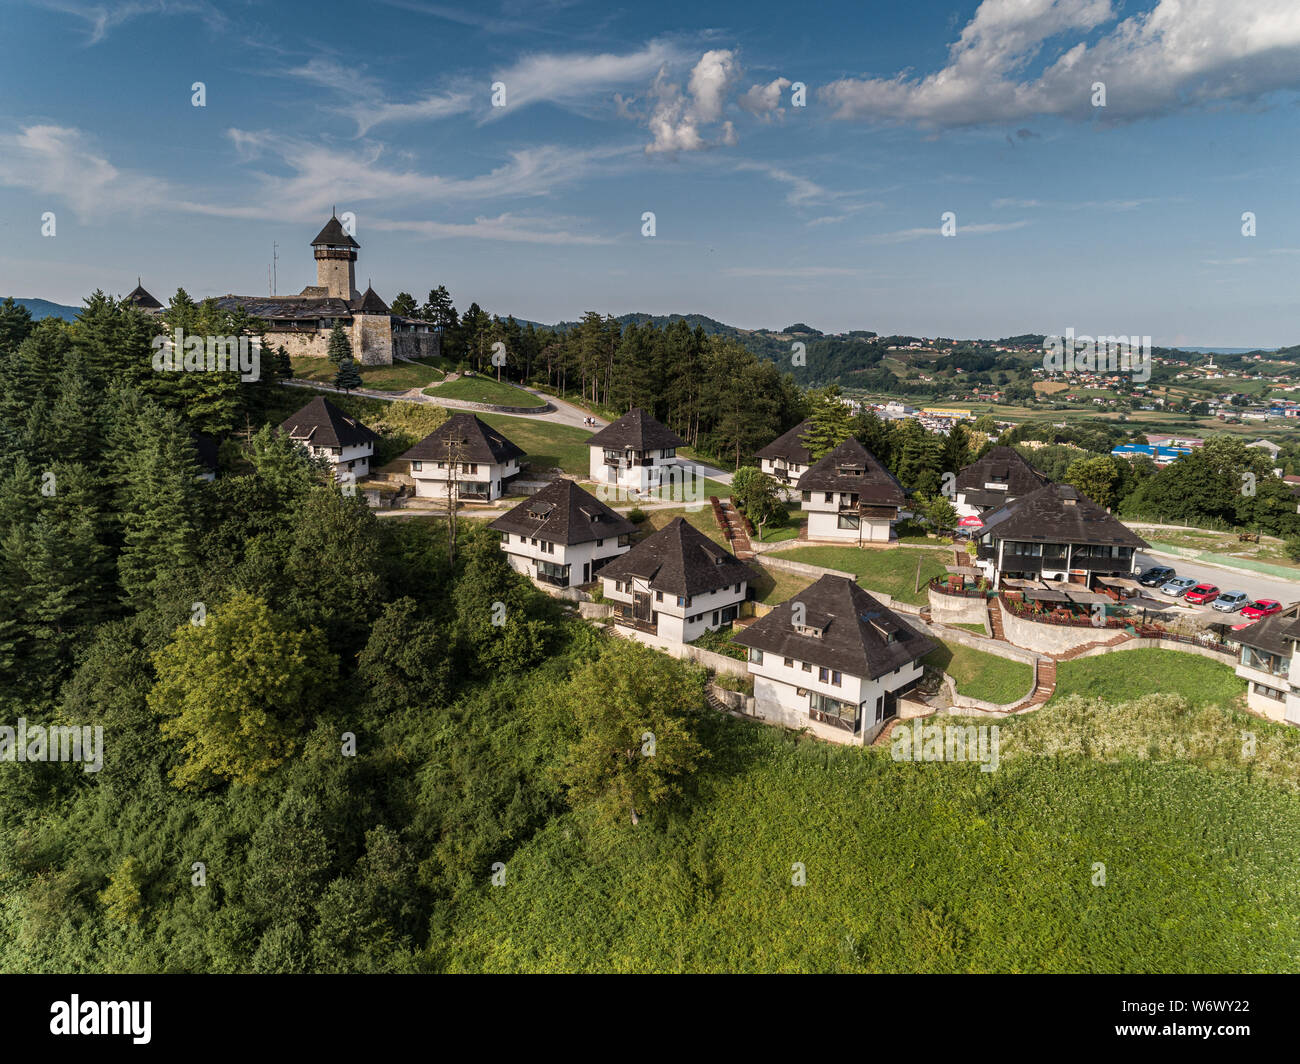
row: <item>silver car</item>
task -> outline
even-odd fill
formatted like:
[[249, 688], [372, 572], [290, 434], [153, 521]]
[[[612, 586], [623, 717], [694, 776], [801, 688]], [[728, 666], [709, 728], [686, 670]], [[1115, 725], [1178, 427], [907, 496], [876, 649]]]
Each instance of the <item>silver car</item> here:
[[1175, 598], [1180, 598], [1197, 585], [1198, 581], [1187, 577], [1177, 577], [1164, 584], [1159, 590], [1164, 595]]
[[1244, 591], [1227, 591], [1220, 594], [1211, 604], [1213, 609], [1223, 612], [1235, 612], [1241, 609], [1250, 602], [1249, 596]]

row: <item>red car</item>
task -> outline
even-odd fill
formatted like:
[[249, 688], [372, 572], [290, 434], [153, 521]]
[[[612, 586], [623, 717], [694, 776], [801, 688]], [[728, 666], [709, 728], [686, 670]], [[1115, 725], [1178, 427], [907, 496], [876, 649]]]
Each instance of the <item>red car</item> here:
[[1187, 592], [1184, 598], [1185, 602], [1196, 605], [1204, 605], [1209, 603], [1219, 596], [1220, 590], [1217, 586], [1206, 583], [1201, 583]]
[[1241, 610], [1240, 616], [1245, 619], [1254, 621], [1278, 612], [1282, 609], [1281, 603], [1275, 600], [1261, 599], [1250, 603]]

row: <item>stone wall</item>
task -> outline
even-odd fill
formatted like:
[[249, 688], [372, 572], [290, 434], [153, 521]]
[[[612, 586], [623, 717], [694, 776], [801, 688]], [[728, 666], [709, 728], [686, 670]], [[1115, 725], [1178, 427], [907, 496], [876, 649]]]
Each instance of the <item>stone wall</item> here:
[[987, 605], [983, 597], [978, 598], [943, 594], [930, 589], [928, 595], [932, 618], [937, 622], [953, 624], [957, 623], [986, 624]]
[[351, 332], [351, 341], [354, 359], [359, 363], [365, 365], [391, 365], [393, 361], [393, 353], [391, 320], [388, 315], [368, 315], [354, 314]]
[[435, 332], [422, 333], [404, 332], [393, 332], [392, 337], [392, 351], [394, 358], [420, 359], [437, 357], [441, 354], [440, 335]]
[[1042, 623], [1018, 617], [1003, 608], [1002, 613], [1003, 631], [1006, 639], [1015, 645], [1045, 654], [1060, 655], [1091, 643], [1102, 642], [1113, 638], [1123, 630], [1118, 629], [1088, 626], [1071, 626]]

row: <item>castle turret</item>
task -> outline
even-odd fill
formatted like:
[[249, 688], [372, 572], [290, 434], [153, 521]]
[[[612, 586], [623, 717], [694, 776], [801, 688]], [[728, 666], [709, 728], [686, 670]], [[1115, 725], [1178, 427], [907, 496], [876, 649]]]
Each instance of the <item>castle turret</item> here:
[[355, 264], [359, 245], [343, 228], [337, 217], [333, 215], [312, 243], [317, 266], [317, 287], [326, 296], [352, 301], [362, 298], [355, 286]]

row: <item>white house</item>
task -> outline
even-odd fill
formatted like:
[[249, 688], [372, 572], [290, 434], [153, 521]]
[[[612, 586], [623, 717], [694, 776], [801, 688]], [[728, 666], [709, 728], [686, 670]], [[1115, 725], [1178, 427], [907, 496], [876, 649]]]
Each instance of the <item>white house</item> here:
[[992, 448], [974, 462], [960, 470], [955, 477], [955, 508], [959, 517], [978, 516], [1022, 496], [1037, 490], [1048, 482], [1047, 476], [1037, 471], [1012, 447], [998, 446]]
[[897, 695], [917, 682], [924, 671], [920, 659], [938, 645], [849, 579], [828, 574], [733, 637], [734, 641], [749, 648], [749, 672], [753, 677], [757, 713], [792, 728], [807, 727], [817, 735], [838, 742], [865, 745], [877, 735], [886, 721], [897, 713]]
[[589, 583], [609, 560], [627, 552], [636, 526], [568, 479], [557, 479], [488, 525], [502, 534], [501, 546], [512, 568], [541, 583], [562, 588]]
[[730, 623], [738, 617], [752, 574], [748, 566], [678, 516], [662, 529], [646, 538], [625, 554], [604, 565], [600, 572], [604, 597], [615, 606], [615, 623], [671, 644], [689, 643], [707, 631]]
[[1239, 661], [1235, 669], [1237, 675], [1248, 681], [1247, 704], [1249, 708], [1270, 719], [1300, 725], [1300, 603], [1293, 603], [1281, 612], [1265, 618], [1235, 633], [1234, 637], [1241, 645]]
[[798, 480], [803, 509], [808, 515], [807, 536], [808, 540], [828, 540], [859, 543], [866, 542], [889, 542], [892, 527], [905, 500], [904, 492], [892, 474], [854, 438], [850, 437], [811, 466]]
[[761, 471], [785, 485], [794, 484], [812, 464], [812, 456], [801, 440], [811, 426], [811, 419], [806, 419], [754, 454], [760, 461]]
[[283, 422], [281, 428], [292, 439], [301, 443], [313, 457], [323, 457], [333, 464], [337, 481], [354, 480], [369, 474], [377, 434], [356, 419], [346, 414], [325, 398], [316, 397]]
[[508, 482], [520, 473], [519, 459], [526, 453], [500, 433], [471, 414], [459, 413], [453, 415], [441, 426], [400, 457], [410, 463], [410, 474], [415, 484], [416, 496], [446, 498], [449, 481], [454, 477], [458, 485], [458, 498], [488, 501], [499, 498]]
[[684, 441], [642, 409], [634, 408], [591, 436], [588, 441], [590, 479], [598, 484], [614, 485], [625, 491], [648, 492], [667, 482], [677, 464], [676, 448], [684, 445]]

